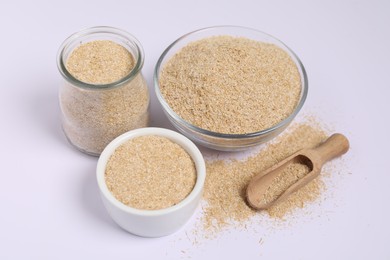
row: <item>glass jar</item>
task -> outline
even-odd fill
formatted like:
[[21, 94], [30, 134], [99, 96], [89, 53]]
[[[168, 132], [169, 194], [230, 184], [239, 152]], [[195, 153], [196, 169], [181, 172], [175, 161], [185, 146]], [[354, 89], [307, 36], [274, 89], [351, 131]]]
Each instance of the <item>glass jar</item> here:
[[[74, 34], [64, 41], [60, 48], [57, 59], [58, 68], [64, 80], [59, 92], [59, 100], [61, 112], [63, 130], [70, 143], [82, 152], [92, 155], [98, 156], [109, 142], [118, 136], [130, 130], [148, 126], [149, 122], [149, 109], [150, 97], [146, 82], [141, 72], [144, 60], [144, 54], [140, 43], [135, 37], [124, 31], [110, 27], [93, 27]], [[68, 71], [66, 64], [72, 52], [81, 45], [89, 42], [107, 40], [118, 44], [127, 49], [134, 59], [134, 65], [131, 71], [122, 78], [114, 82], [106, 84], [91, 84], [79, 80]]]

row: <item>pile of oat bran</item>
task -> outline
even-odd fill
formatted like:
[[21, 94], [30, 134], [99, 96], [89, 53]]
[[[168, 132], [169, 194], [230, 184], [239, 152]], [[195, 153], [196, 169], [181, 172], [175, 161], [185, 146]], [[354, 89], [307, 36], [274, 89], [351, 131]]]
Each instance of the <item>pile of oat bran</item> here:
[[171, 207], [177, 204], [187, 197], [193, 189], [196, 182], [196, 170], [194, 162], [191, 157], [181, 146], [165, 137], [150, 135], [133, 138], [127, 141], [118, 147], [108, 160], [105, 173], [105, 181], [110, 192], [114, 195], [117, 200], [130, 207], [147, 210], [156, 210]]
[[299, 101], [302, 87], [300, 75], [297, 66], [287, 52], [275, 45], [246, 38], [223, 35], [210, 37], [195, 41], [188, 44], [170, 58], [161, 71], [159, 82], [162, 95], [172, 110], [186, 121], [203, 129], [219, 133], [234, 134], [253, 133], [273, 126], [285, 119], [293, 112]]
[[[312, 124], [302, 123], [291, 127], [289, 132], [280, 136], [258, 153], [244, 161], [233, 160], [229, 161], [222, 160], [210, 161], [206, 161], [207, 174], [204, 192], [204, 199], [207, 205], [203, 206], [203, 225], [205, 230], [217, 231], [231, 225], [239, 224], [244, 224], [252, 217], [260, 213], [252, 209], [246, 204], [245, 195], [245, 190], [248, 183], [253, 176], [276, 164], [298, 150], [305, 148], [315, 147], [326, 139], [327, 135], [323, 129]], [[321, 176], [297, 192], [284, 202], [271, 208], [267, 211], [271, 218], [283, 218], [286, 214], [290, 213], [295, 209], [304, 207], [304, 205], [319, 198], [321, 191], [325, 188]]]

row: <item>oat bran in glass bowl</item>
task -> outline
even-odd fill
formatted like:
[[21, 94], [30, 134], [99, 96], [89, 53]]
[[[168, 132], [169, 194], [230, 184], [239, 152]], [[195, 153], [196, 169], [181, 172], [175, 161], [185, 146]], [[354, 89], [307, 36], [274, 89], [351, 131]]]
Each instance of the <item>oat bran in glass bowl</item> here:
[[278, 135], [291, 123], [302, 107], [307, 96], [308, 88], [308, 81], [304, 67], [298, 57], [284, 43], [270, 35], [253, 29], [236, 26], [215, 26], [194, 31], [181, 37], [168, 46], [157, 62], [154, 73], [155, 92], [164, 112], [172, 124], [182, 133], [195, 142], [212, 149], [227, 151], [240, 151], [267, 142]]

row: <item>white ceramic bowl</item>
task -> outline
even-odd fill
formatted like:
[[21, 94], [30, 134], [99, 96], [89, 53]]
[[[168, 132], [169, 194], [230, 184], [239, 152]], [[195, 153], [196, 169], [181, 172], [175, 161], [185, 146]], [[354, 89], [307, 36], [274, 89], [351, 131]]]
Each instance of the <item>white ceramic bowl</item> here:
[[[149, 127], [151, 128], [143, 128], [130, 131], [121, 135], [112, 141], [103, 151], [99, 158], [97, 168], [97, 180], [103, 203], [113, 220], [120, 226], [127, 231], [136, 235], [147, 237], [158, 237], [168, 235], [175, 232], [181, 227], [190, 219], [198, 205], [202, 195], [206, 174], [205, 162], [202, 155], [196, 145], [186, 137], [176, 132], [166, 129]], [[105, 174], [106, 164], [116, 148], [128, 140], [137, 137], [146, 135], [155, 135], [167, 138], [176, 143], [186, 150], [193, 160], [196, 167], [197, 177], [195, 185], [190, 194], [183, 200], [177, 204], [171, 207], [157, 210], [143, 210], [130, 207], [117, 200], [109, 190], [105, 181]]]

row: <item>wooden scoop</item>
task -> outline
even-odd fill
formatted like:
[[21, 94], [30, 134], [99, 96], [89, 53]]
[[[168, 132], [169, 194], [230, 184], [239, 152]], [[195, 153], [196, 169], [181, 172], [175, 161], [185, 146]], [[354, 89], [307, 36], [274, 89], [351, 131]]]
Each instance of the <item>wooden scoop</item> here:
[[[324, 143], [313, 149], [303, 149], [299, 151], [265, 171], [254, 176], [247, 186], [246, 193], [247, 200], [250, 206], [256, 209], [266, 209], [277, 203], [279, 203], [286, 199], [290, 195], [307, 184], [314, 179], [320, 174], [323, 164], [347, 152], [349, 148], [349, 141], [344, 135], [336, 133], [329, 137]], [[264, 195], [268, 190], [272, 182], [288, 165], [293, 163], [298, 163], [306, 165], [309, 169], [309, 172], [289, 187], [279, 196], [275, 200], [268, 202], [262, 199]]]

